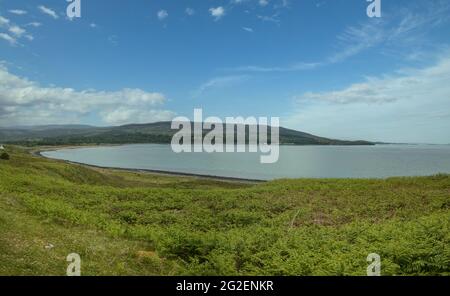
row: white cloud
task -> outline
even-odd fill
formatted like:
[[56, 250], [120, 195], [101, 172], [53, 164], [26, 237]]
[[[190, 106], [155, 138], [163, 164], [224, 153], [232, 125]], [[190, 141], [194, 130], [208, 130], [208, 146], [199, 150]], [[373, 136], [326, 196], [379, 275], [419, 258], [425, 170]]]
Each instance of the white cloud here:
[[0, 16], [0, 27], [4, 27], [9, 25], [10, 21], [10, 20], [4, 17]]
[[169, 15], [167, 11], [165, 10], [162, 10], [158, 11], [157, 15], [158, 19], [162, 21], [162, 20], [166, 19]]
[[10, 73], [4, 66], [0, 66], [0, 125], [59, 123], [66, 123], [73, 120], [80, 121], [83, 116], [99, 116], [104, 123], [110, 124], [115, 123], [151, 122], [169, 118], [172, 112], [158, 108], [165, 103], [166, 99], [162, 93], [154, 92], [147, 92], [140, 89], [124, 89], [117, 91], [75, 90], [71, 88], [55, 87], [44, 87], [37, 83]]
[[212, 16], [214, 17], [216, 21], [222, 18], [225, 14], [225, 9], [221, 6], [214, 8], [210, 8], [209, 11], [211, 15]]
[[2, 39], [6, 41], [11, 45], [17, 45], [17, 40], [13, 37], [8, 34], [4, 33], [0, 33], [0, 39]]
[[8, 11], [10, 12], [10, 13], [18, 15], [23, 15], [27, 14], [27, 11], [18, 9], [13, 9]]
[[253, 28], [247, 27], [242, 27], [243, 30], [248, 32], [253, 33], [254, 32]]
[[10, 45], [14, 46], [19, 45], [18, 39], [24, 37], [30, 41], [33, 39], [33, 35], [27, 34], [26, 30], [14, 24], [8, 19], [4, 17], [0, 16], [0, 28], [5, 28], [6, 32], [1, 32], [0, 39], [7, 41]]
[[364, 82], [356, 83], [342, 89], [323, 92], [308, 92], [296, 97], [298, 107], [295, 112], [288, 117], [286, 122], [289, 126], [325, 136], [358, 139], [378, 140], [396, 142], [423, 142], [450, 143], [450, 81], [450, 55], [447, 55], [434, 65], [420, 69], [401, 70], [393, 74], [367, 78]]
[[55, 11], [49, 8], [42, 5], [38, 6], [38, 8], [41, 12], [50, 16], [54, 18], [54, 19], [58, 19], [59, 17]]
[[185, 13], [190, 16], [193, 16], [195, 14], [195, 10], [192, 8], [188, 7], [187, 9], [186, 7]]
[[15, 35], [15, 36], [20, 37], [26, 33], [26, 32], [27, 31], [22, 28], [18, 26], [14, 25], [13, 25], [9, 27], [9, 31]]
[[97, 24], [93, 23], [92, 22], [89, 26], [92, 28], [97, 28]]

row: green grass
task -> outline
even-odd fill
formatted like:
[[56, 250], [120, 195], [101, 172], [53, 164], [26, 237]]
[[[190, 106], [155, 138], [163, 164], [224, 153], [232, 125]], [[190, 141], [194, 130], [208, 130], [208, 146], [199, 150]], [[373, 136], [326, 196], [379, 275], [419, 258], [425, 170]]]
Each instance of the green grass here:
[[[208, 180], [191, 177], [178, 177], [90, 168], [36, 157], [21, 148], [9, 146], [10, 160], [0, 160], [0, 275], [64, 275], [67, 265], [65, 257], [74, 251], [82, 256], [82, 275], [365, 275], [367, 266], [366, 258], [369, 253], [378, 253], [382, 258], [382, 275], [450, 275], [450, 175], [415, 178], [393, 178], [385, 180], [280, 180], [256, 185]], [[44, 247], [49, 244], [55, 245], [51, 250]]]

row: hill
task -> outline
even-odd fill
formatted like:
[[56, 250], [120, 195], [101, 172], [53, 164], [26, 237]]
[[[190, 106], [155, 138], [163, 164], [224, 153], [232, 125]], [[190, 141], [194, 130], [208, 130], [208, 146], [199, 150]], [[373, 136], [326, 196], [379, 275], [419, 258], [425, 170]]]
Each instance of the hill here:
[[[158, 123], [140, 124], [133, 124], [120, 126], [104, 127], [98, 127], [79, 125], [68, 125], [60, 126], [56, 125], [46, 126], [5, 128], [0, 128], [0, 142], [30, 146], [43, 145], [67, 145], [90, 144], [114, 144], [137, 143], [170, 143], [173, 135], [178, 131], [171, 129], [171, 122], [156, 122]], [[375, 144], [367, 141], [350, 141], [331, 139], [317, 136], [303, 132], [280, 127], [280, 144], [303, 145], [372, 145]]]

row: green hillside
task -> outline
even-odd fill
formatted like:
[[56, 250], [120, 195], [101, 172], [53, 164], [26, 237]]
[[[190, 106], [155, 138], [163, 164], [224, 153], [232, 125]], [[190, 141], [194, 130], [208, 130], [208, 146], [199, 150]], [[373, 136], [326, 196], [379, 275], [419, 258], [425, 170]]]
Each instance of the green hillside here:
[[365, 259], [369, 253], [378, 253], [382, 260], [382, 275], [450, 275], [450, 176], [444, 175], [416, 178], [394, 178], [383, 180], [281, 180], [259, 184], [253, 184], [213, 181], [190, 177], [178, 177], [137, 173], [91, 168], [33, 156], [22, 148], [6, 146], [10, 160], [0, 160], [0, 275], [64, 275], [67, 265], [65, 258], [70, 253], [80, 253], [82, 260], [82, 274], [90, 275], [364, 275], [368, 264]]
[[[178, 131], [171, 129], [171, 122], [159, 122], [148, 124], [136, 124], [113, 127], [96, 127], [73, 125], [75, 126], [53, 126], [31, 127], [0, 128], [0, 142], [29, 146], [50, 145], [68, 145], [91, 144], [118, 144], [141, 143], [170, 143], [173, 135]], [[284, 128], [280, 128], [280, 144], [305, 145], [372, 145], [374, 144], [366, 141], [344, 141], [315, 136], [307, 133]]]

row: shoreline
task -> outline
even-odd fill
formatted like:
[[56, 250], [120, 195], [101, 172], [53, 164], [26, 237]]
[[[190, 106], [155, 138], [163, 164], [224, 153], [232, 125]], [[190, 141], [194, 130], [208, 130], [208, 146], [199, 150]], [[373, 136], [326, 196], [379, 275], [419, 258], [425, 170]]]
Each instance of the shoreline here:
[[[165, 176], [180, 177], [192, 177], [202, 179], [220, 181], [224, 182], [243, 183], [256, 184], [269, 182], [267, 180], [251, 179], [230, 177], [200, 174], [179, 172], [167, 171], [162, 170], [142, 169], [125, 168], [101, 166], [89, 164], [66, 160], [47, 157], [41, 154], [42, 152], [53, 151], [64, 149], [74, 149], [86, 147], [100, 147], [98, 146], [68, 146], [66, 147], [54, 147], [49, 149], [43, 148], [32, 150], [29, 152], [34, 156], [39, 157], [50, 160], [56, 161], [60, 161], [71, 164], [80, 165], [93, 168], [110, 170], [114, 170], [126, 172], [152, 174]], [[105, 145], [106, 147], [117, 146], [123, 146], [121, 145]]]

